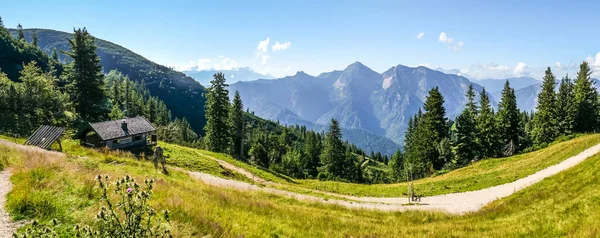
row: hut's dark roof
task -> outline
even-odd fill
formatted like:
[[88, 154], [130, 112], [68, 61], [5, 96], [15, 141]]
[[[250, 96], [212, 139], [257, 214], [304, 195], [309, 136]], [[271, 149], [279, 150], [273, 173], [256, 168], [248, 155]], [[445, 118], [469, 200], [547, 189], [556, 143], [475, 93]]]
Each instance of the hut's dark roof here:
[[[117, 120], [101, 122], [94, 123], [90, 123], [90, 127], [97, 133], [102, 140], [109, 140], [123, 137], [133, 135], [156, 131], [156, 129], [146, 118], [139, 116], [137, 117], [129, 118]], [[127, 124], [127, 132], [122, 127], [122, 122], [124, 119]]]
[[25, 143], [27, 145], [31, 145], [39, 147], [45, 149], [49, 149], [54, 142], [59, 139], [64, 132], [64, 128], [46, 125], [42, 125], [29, 137]]

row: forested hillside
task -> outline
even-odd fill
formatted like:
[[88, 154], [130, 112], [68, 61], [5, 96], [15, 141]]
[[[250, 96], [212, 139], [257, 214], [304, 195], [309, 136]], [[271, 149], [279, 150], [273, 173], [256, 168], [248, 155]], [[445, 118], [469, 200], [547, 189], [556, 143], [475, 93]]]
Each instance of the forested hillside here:
[[448, 119], [444, 105], [445, 97], [437, 87], [430, 90], [422, 110], [410, 117], [405, 142], [404, 164], [415, 177], [423, 177], [441, 171], [449, 170], [464, 166], [478, 160], [511, 155], [541, 148], [558, 139], [562, 140], [578, 133], [591, 133], [600, 131], [600, 103], [588, 63], [584, 61], [581, 64], [575, 80], [571, 80], [568, 76], [563, 77], [557, 87], [556, 78], [550, 67], [547, 68], [541, 88], [537, 97], [537, 104], [535, 113], [520, 111], [517, 105], [517, 97], [510, 83], [506, 80], [496, 112], [493, 108], [489, 96], [485, 90], [478, 92], [470, 85], [466, 94], [467, 102], [464, 110], [453, 121]]
[[[171, 111], [174, 117], [181, 118], [186, 118], [196, 133], [201, 134], [205, 123], [204, 110], [205, 99], [203, 95], [204, 89], [198, 82], [182, 73], [161, 65], [155, 63], [119, 45], [100, 39], [95, 38], [95, 42], [97, 46], [97, 53], [99, 57], [103, 72], [107, 73], [112, 70], [116, 70], [127, 76], [132, 80], [142, 85], [154, 96], [162, 100]], [[37, 44], [42, 51], [49, 55], [56, 49], [58, 57], [60, 62], [69, 62], [71, 58], [60, 52], [69, 51], [69, 44], [68, 40], [73, 38], [73, 34], [53, 30], [43, 29], [23, 29], [24, 38], [28, 42], [32, 42], [34, 31], [37, 36]], [[19, 34], [17, 29], [8, 29], [13, 36], [18, 37]], [[5, 72], [12, 78], [16, 76], [18, 71], [12, 71]], [[19, 65], [31, 61], [31, 58], [23, 58]], [[43, 63], [45, 57], [38, 53], [31, 53], [40, 58]], [[38, 64], [44, 68], [46, 64]]]

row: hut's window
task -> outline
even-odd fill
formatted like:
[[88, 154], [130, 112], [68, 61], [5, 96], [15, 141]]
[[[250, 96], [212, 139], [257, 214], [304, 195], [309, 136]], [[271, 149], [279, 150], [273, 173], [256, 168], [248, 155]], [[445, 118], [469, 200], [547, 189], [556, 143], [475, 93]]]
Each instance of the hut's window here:
[[113, 139], [113, 144], [120, 144], [120, 140], [118, 139], [114, 140]]
[[141, 140], [141, 136], [134, 136], [133, 139], [133, 141], [140, 141]]

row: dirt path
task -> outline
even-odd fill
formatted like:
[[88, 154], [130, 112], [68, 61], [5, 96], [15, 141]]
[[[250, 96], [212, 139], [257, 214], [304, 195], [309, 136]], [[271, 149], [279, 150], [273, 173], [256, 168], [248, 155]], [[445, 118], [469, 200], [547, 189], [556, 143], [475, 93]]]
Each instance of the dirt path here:
[[244, 169], [234, 165], [227, 162], [205, 154], [198, 152], [197, 153], [204, 157], [209, 158], [215, 161], [224, 168], [233, 171], [242, 175], [252, 180], [253, 181], [264, 184], [273, 184], [273, 182], [267, 181], [259, 177]]
[[[600, 152], [600, 143], [584, 151], [557, 164], [544, 169], [526, 177], [513, 182], [475, 191], [448, 194], [428, 197], [423, 197], [419, 205], [407, 205], [408, 201], [407, 198], [391, 198], [359, 197], [329, 193], [322, 193], [325, 194], [355, 201], [340, 200], [330, 199], [326, 200], [319, 197], [301, 194], [268, 187], [263, 187], [243, 182], [225, 179], [199, 172], [189, 172], [191, 176], [200, 180], [210, 185], [248, 191], [260, 191], [289, 197], [301, 200], [340, 205], [349, 208], [359, 208], [386, 211], [427, 210], [437, 210], [455, 214], [462, 214], [477, 211], [487, 204], [495, 200], [509, 196], [542, 180], [574, 166], [588, 158]], [[218, 159], [210, 156], [205, 156], [221, 163], [228, 164], [228, 167], [233, 166], [234, 170], [260, 183], [252, 174], [245, 170]]]
[[10, 174], [7, 169], [3, 171], [0, 171], [0, 237], [12, 237], [12, 234], [16, 231], [17, 225], [16, 223], [12, 222], [9, 215], [5, 210], [6, 199], [6, 195], [12, 190], [12, 184], [10, 181]]

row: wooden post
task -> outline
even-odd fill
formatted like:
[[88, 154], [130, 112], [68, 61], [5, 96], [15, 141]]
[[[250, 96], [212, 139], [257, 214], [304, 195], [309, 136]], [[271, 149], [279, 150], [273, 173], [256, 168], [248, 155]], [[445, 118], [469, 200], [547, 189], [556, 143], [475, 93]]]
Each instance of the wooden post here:
[[60, 136], [57, 140], [61, 153], [63, 149], [61, 143]]

